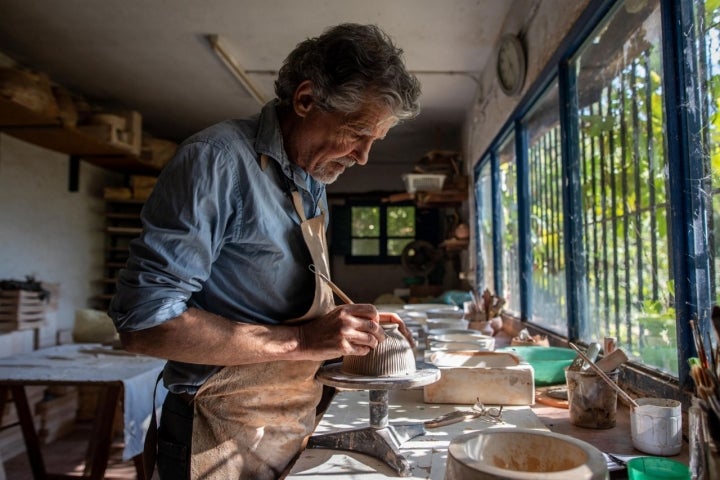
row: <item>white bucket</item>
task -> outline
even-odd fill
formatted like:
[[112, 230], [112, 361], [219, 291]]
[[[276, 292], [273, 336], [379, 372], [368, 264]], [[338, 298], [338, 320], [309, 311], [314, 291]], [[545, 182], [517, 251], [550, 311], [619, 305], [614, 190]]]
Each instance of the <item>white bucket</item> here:
[[641, 398], [636, 400], [639, 406], [630, 412], [632, 445], [642, 452], [654, 455], [669, 456], [678, 454], [681, 450], [682, 444], [682, 421], [681, 402], [671, 399], [649, 398]]

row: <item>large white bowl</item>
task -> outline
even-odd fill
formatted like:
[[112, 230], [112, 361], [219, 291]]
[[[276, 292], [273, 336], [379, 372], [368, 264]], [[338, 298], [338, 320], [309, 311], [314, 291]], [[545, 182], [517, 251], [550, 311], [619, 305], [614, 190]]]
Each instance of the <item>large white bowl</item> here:
[[450, 443], [446, 468], [445, 480], [507, 479], [514, 480], [528, 480], [541, 478], [547, 480], [604, 480], [610, 478], [604, 456], [598, 449], [587, 443], [566, 435], [540, 430], [513, 428], [491, 428], [486, 430], [458, 436]]

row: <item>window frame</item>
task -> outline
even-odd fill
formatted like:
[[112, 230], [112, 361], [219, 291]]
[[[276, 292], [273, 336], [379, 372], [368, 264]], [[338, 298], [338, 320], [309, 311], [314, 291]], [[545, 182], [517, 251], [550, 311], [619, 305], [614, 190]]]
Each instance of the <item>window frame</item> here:
[[[672, 208], [670, 234], [676, 255], [671, 267], [675, 281], [675, 303], [679, 373], [677, 378], [633, 362], [625, 369], [627, 378], [642, 390], [677, 396], [679, 392], [692, 386], [687, 359], [697, 355], [689, 325], [691, 318], [698, 322], [702, 331], [708, 331], [712, 303], [710, 257], [707, 252], [707, 212], [711, 211], [707, 196], [703, 194], [702, 149], [692, 147], [699, 144], [700, 118], [684, 86], [693, 80], [689, 76], [697, 67], [689, 63], [697, 60], [681, 53], [688, 50], [697, 39], [686, 33], [693, 30], [693, 6], [691, 0], [659, 0], [662, 31], [662, 42], [665, 125], [667, 138], [678, 139], [667, 143], [669, 198]], [[565, 186], [562, 190], [566, 234], [565, 241], [567, 292], [567, 336], [557, 340], [581, 341], [588, 325], [587, 299], [587, 278], [584, 266], [581, 205], [580, 156], [577, 98], [573, 93], [577, 87], [572, 59], [597, 27], [624, 2], [596, 0], [590, 3], [518, 104], [486, 151], [481, 152], [473, 173], [476, 186], [484, 163], [497, 156], [499, 147], [510, 132], [515, 133], [518, 176], [518, 204], [520, 245], [521, 299], [520, 321], [531, 323], [531, 286], [532, 253], [528, 245], [529, 223], [529, 197], [527, 143], [527, 131], [522, 121], [552, 82], [557, 80], [559, 93], [563, 177]], [[494, 244], [502, 238], [497, 232], [493, 236], [494, 250], [503, 246]], [[496, 262], [494, 276], [498, 279], [500, 266]], [[492, 227], [497, 230], [495, 219]]]
[[350, 219], [352, 216], [352, 207], [378, 207], [380, 211], [380, 234], [377, 238], [380, 246], [380, 255], [353, 255], [351, 246], [353, 239], [367, 237], [357, 237], [353, 236], [352, 227], [352, 222], [350, 222], [350, 228], [347, 234], [350, 247], [345, 255], [345, 263], [354, 265], [371, 264], [401, 264], [401, 256], [392, 256], [387, 254], [387, 240], [393, 238], [406, 238], [387, 236], [387, 209], [397, 207], [413, 207], [415, 216], [415, 234], [411, 241], [418, 239], [417, 224], [417, 208], [415, 204], [411, 202], [399, 202], [391, 203], [383, 202], [382, 199], [349, 199], [345, 206], [349, 211]]

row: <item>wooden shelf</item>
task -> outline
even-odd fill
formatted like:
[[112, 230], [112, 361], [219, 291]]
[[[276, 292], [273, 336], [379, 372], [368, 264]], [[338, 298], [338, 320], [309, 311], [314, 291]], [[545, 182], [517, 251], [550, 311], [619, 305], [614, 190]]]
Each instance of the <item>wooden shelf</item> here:
[[141, 214], [137, 213], [119, 213], [109, 212], [105, 214], [106, 218], [116, 220], [139, 220]]
[[449, 207], [456, 206], [467, 200], [467, 191], [453, 190], [444, 190], [437, 192], [428, 192], [420, 191], [412, 193], [402, 193], [391, 195], [383, 199], [386, 202], [392, 203], [412, 201], [419, 207], [434, 208]]
[[106, 231], [108, 234], [123, 235], [138, 235], [142, 233], [142, 227], [127, 227], [111, 226], [106, 227]]
[[61, 127], [60, 120], [51, 118], [37, 113], [17, 103], [4, 98], [0, 97], [0, 126], [3, 130], [7, 127], [38, 126]]
[[21, 105], [6, 99], [0, 98], [0, 131], [29, 143], [62, 153], [80, 157], [85, 161], [102, 168], [125, 173], [150, 174], [159, 174], [159, 169], [140, 161], [138, 157], [129, 153], [127, 149], [104, 142], [74, 127], [62, 125], [59, 119], [41, 115]]
[[467, 248], [469, 244], [469, 239], [463, 239], [451, 238], [447, 239], [440, 244], [440, 247], [444, 248], [446, 251], [450, 252], [459, 251], [463, 250]]

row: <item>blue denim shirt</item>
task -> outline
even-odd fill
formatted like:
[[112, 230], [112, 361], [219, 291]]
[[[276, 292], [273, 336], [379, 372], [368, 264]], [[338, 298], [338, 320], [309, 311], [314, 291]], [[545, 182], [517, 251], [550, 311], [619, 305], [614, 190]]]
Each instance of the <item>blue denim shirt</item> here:
[[[259, 115], [246, 119], [221, 122], [193, 135], [180, 145], [173, 159], [166, 165], [141, 213], [143, 232], [139, 238], [131, 242], [129, 261], [119, 275], [117, 291], [108, 310], [118, 331], [136, 331], [159, 325], [194, 307], [240, 322], [272, 325], [300, 316], [311, 306], [314, 294], [315, 278], [308, 268], [312, 260], [302, 237], [299, 218], [288, 192], [294, 187], [301, 192], [307, 218], [317, 217], [326, 201], [325, 187], [287, 159], [274, 102], [266, 104]], [[194, 392], [218, 367], [168, 361], [164, 374], [165, 385], [174, 392]], [[264, 170], [260, 160], [261, 153], [270, 157]]]

